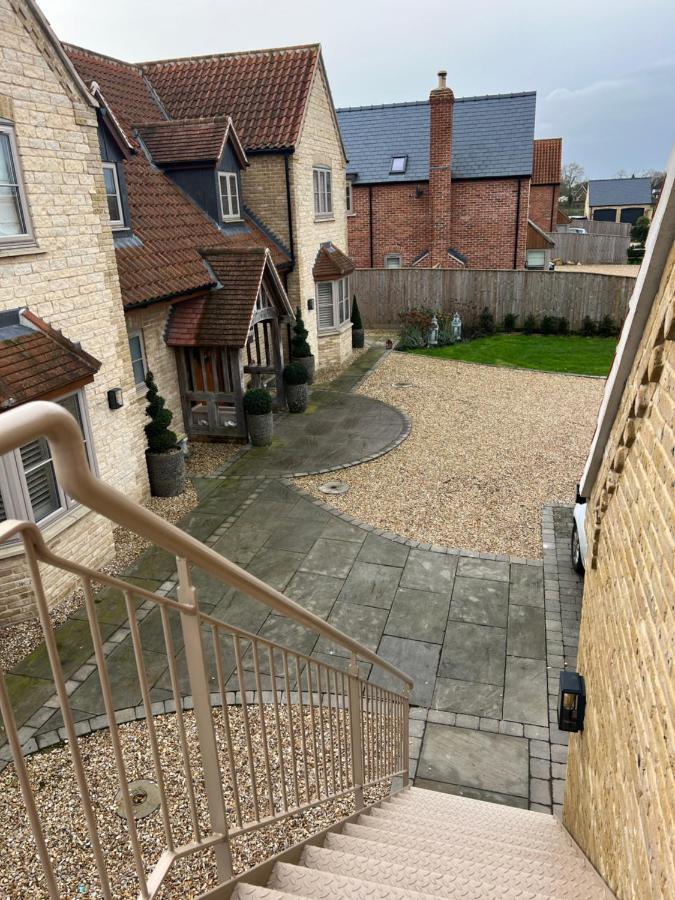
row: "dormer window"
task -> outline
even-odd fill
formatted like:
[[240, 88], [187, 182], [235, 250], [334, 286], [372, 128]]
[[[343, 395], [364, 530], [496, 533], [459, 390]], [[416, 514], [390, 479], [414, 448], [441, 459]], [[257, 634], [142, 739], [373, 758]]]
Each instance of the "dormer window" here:
[[219, 188], [221, 208], [221, 216], [223, 221], [231, 221], [240, 219], [240, 207], [238, 191], [238, 182], [236, 173], [224, 172], [219, 172]]
[[390, 174], [401, 174], [405, 173], [407, 164], [407, 156], [394, 156], [392, 159]]
[[103, 171], [108, 208], [110, 220], [113, 229], [120, 229], [125, 227], [122, 202], [116, 163], [106, 163], [103, 163]]

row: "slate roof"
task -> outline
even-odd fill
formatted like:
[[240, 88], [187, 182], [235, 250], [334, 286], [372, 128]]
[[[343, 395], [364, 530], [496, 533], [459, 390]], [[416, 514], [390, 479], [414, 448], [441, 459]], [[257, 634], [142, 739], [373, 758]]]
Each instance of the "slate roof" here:
[[[536, 94], [531, 92], [480, 97], [456, 98], [454, 105], [452, 177], [460, 179], [522, 175], [532, 173], [532, 163]], [[429, 137], [430, 121], [428, 101], [407, 103], [338, 109], [337, 114], [348, 156], [347, 173], [357, 174], [357, 183], [403, 182], [429, 180]], [[406, 173], [399, 175], [390, 174], [392, 156], [408, 155]]]
[[606, 206], [647, 205], [652, 204], [651, 182], [649, 178], [628, 178], [597, 180], [589, 181], [588, 187], [589, 193], [589, 207]]
[[215, 117], [208, 119], [168, 120], [137, 125], [136, 130], [155, 163], [161, 166], [193, 162], [215, 162], [219, 160], [229, 136], [231, 138], [241, 164], [246, 165], [247, 159], [235, 134], [230, 117]]
[[355, 268], [353, 261], [342, 251], [330, 242], [321, 243], [321, 245], [316, 257], [313, 269], [313, 276], [315, 281], [333, 280], [349, 274], [353, 272]]
[[165, 342], [171, 346], [208, 346], [241, 348], [245, 346], [249, 331], [257, 297], [264, 275], [268, 273], [268, 282], [272, 285], [278, 304], [286, 315], [292, 315], [292, 309], [274, 268], [269, 251], [262, 249], [236, 251], [209, 248], [202, 251], [204, 256], [218, 280], [220, 287], [210, 292], [207, 296], [174, 304], [166, 327]]
[[102, 364], [28, 309], [14, 309], [0, 313], [0, 408], [7, 408], [39, 398], [44, 398], [66, 391], [70, 386], [91, 381]]
[[534, 144], [532, 179], [532, 185], [560, 184], [562, 164], [562, 138], [550, 138], [548, 139], [535, 139]]

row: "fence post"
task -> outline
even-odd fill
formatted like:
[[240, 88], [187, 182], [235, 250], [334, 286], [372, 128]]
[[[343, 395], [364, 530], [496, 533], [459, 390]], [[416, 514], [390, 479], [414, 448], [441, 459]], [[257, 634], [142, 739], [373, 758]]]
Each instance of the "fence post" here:
[[211, 829], [213, 833], [222, 834], [225, 839], [214, 846], [219, 883], [229, 880], [233, 874], [226, 813], [210, 697], [208, 674], [205, 662], [197, 595], [191, 581], [187, 560], [177, 557], [178, 583], [178, 601], [186, 606], [186, 611], [181, 613], [181, 624], [185, 648], [185, 655], [197, 729]]
[[357, 811], [363, 809], [364, 805], [363, 785], [364, 781], [364, 758], [363, 747], [362, 714], [361, 683], [359, 679], [358, 661], [356, 655], [352, 652], [349, 677], [350, 734], [355, 807]]

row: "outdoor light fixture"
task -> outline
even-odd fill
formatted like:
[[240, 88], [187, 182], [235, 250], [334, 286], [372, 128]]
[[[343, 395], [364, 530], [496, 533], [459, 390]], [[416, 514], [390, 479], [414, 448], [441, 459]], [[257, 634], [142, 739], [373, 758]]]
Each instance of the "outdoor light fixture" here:
[[462, 323], [459, 315], [456, 311], [452, 318], [451, 325], [451, 330], [453, 341], [461, 341], [462, 337]]
[[111, 410], [116, 410], [123, 407], [123, 395], [122, 388], [119, 387], [110, 389], [107, 393], [108, 405]]
[[315, 301], [314, 298], [309, 298], [307, 302], [307, 307], [309, 311], [314, 310]]
[[391, 339], [387, 339], [386, 342], [386, 349], [389, 350], [393, 349], [393, 342]]
[[582, 676], [575, 672], [569, 671], [561, 671], [559, 683], [558, 716], [558, 726], [561, 731], [572, 732], [578, 732], [583, 730], [586, 697], [584, 680]]
[[428, 340], [429, 346], [435, 346], [438, 344], [438, 340], [439, 328], [437, 316], [434, 314], [431, 322], [431, 326]]

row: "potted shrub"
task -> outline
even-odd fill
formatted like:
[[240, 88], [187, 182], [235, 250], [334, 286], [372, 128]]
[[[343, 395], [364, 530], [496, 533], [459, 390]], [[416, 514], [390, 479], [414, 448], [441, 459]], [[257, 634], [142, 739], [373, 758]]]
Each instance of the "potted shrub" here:
[[251, 443], [255, 446], [267, 446], [272, 442], [273, 429], [272, 398], [268, 391], [262, 388], [248, 389], [244, 396], [244, 409], [246, 413], [248, 431]]
[[181, 494], [184, 488], [185, 468], [183, 452], [177, 443], [177, 435], [169, 429], [173, 416], [172, 412], [165, 408], [165, 401], [158, 391], [152, 372], [147, 372], [145, 383], [148, 389], [146, 395], [147, 402], [146, 414], [151, 420], [145, 427], [148, 446], [146, 455], [151, 491], [154, 496], [169, 497]]
[[352, 305], [351, 315], [352, 331], [352, 349], [359, 349], [364, 347], [364, 338], [365, 340], [364, 330], [356, 296], [354, 294]]
[[307, 372], [304, 366], [297, 362], [295, 362], [286, 366], [283, 371], [283, 376], [285, 387], [286, 399], [289, 411], [292, 413], [301, 413], [306, 410], [308, 402], [308, 379]]
[[314, 378], [315, 364], [315, 360], [307, 340], [308, 333], [304, 326], [300, 307], [298, 306], [296, 310], [295, 323], [293, 327], [293, 336], [291, 339], [291, 355], [292, 361], [299, 363], [306, 369], [308, 377], [308, 383], [311, 384]]

